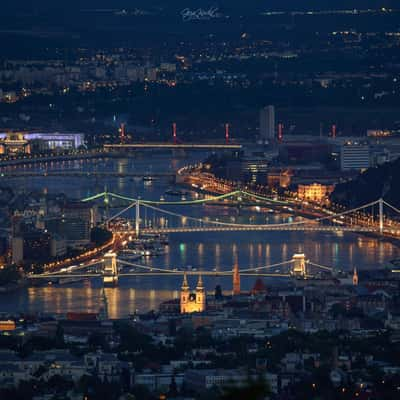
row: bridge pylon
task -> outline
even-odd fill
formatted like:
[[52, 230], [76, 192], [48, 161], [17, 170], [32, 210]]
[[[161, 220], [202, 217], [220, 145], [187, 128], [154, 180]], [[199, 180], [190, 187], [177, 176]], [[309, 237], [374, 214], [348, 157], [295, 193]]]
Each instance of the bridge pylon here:
[[294, 254], [292, 258], [292, 265], [291, 274], [298, 277], [304, 277], [307, 275], [306, 264], [306, 258], [304, 253], [300, 253], [298, 254]]
[[140, 234], [140, 203], [139, 199], [136, 200], [135, 211], [135, 232], [136, 238], [139, 238]]
[[110, 252], [105, 254], [104, 259], [103, 266], [104, 264], [103, 275], [103, 282], [104, 286], [117, 286], [118, 282], [118, 275], [117, 258], [117, 254], [112, 252]]
[[383, 210], [384, 200], [381, 198], [380, 198], [378, 203], [379, 205], [379, 232], [382, 236], [383, 235], [384, 225], [384, 215]]

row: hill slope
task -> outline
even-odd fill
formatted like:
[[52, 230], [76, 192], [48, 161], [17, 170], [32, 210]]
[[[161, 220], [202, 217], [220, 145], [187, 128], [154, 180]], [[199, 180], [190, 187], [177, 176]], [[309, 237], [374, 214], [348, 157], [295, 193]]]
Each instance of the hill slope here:
[[371, 168], [358, 176], [355, 180], [345, 183], [337, 185], [331, 196], [332, 201], [351, 207], [359, 206], [378, 199], [381, 197], [394, 206], [400, 209], [400, 158], [390, 163], [387, 163], [375, 168]]

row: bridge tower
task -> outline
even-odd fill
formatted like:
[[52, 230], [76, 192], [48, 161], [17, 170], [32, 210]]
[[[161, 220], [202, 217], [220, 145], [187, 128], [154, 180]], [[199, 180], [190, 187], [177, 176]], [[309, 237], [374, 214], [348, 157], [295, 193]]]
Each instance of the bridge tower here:
[[332, 124], [331, 129], [331, 137], [334, 139], [336, 139], [337, 131], [337, 126], [334, 122], [334, 124]]
[[119, 135], [120, 143], [123, 144], [124, 144], [125, 140], [126, 132], [126, 128], [125, 123], [121, 123], [119, 130]]
[[116, 286], [118, 283], [118, 276], [117, 257], [116, 253], [110, 252], [105, 254], [104, 259], [103, 284], [106, 286]]
[[240, 274], [239, 267], [237, 263], [235, 263], [233, 270], [233, 295], [240, 295], [241, 291], [240, 284]]
[[283, 123], [279, 123], [278, 126], [278, 143], [282, 143], [283, 137], [283, 130], [284, 128]]
[[139, 199], [136, 200], [135, 213], [135, 232], [136, 238], [139, 238], [140, 234], [140, 203]]
[[176, 144], [177, 144], [177, 126], [175, 122], [174, 121], [172, 125], [173, 135], [173, 143]]
[[294, 254], [292, 258], [292, 272], [291, 270], [292, 275], [300, 277], [305, 277], [306, 275], [306, 264], [305, 255], [306, 254], [303, 253], [299, 254]]
[[105, 216], [107, 220], [109, 219], [109, 215], [110, 209], [109, 211], [110, 200], [107, 187], [105, 187], [104, 192], [104, 198], [105, 212]]
[[226, 144], [229, 144], [230, 138], [230, 136], [229, 131], [230, 127], [229, 123], [226, 123], [225, 126], [225, 140]]
[[380, 198], [379, 201], [379, 231], [382, 236], [383, 232], [384, 224], [384, 219], [383, 208], [384, 202], [382, 198]]

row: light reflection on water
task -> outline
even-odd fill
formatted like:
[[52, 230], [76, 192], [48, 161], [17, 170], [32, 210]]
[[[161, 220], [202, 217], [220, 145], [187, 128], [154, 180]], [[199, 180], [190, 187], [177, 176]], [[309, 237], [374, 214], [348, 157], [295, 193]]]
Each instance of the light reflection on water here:
[[[398, 256], [398, 248], [392, 244], [370, 237], [350, 233], [336, 232], [239, 232], [235, 233], [225, 232], [223, 233], [205, 233], [175, 234], [170, 236], [170, 243], [164, 255], [141, 261], [149, 265], [160, 267], [182, 268], [189, 265], [200, 270], [231, 270], [236, 261], [241, 268], [265, 266], [290, 259], [294, 253], [304, 252], [310, 261], [350, 271], [355, 265], [360, 269], [377, 268]], [[97, 312], [101, 306], [101, 280], [95, 279], [88, 284], [77, 283], [67, 287], [40, 287], [25, 289], [6, 295], [0, 295], [0, 311], [43, 312], [89, 311]], [[31, 189], [46, 190], [50, 193], [66, 192], [70, 196], [81, 198], [102, 192], [104, 188], [127, 196], [158, 200], [171, 185], [166, 178], [158, 180], [151, 185], [145, 185], [141, 179], [127, 178], [86, 179], [69, 177], [59, 178], [31, 178], [9, 180], [10, 185]], [[182, 277], [145, 277], [135, 278], [121, 278], [119, 288], [106, 288], [110, 317], [128, 316], [137, 310], [142, 311], [157, 308], [160, 302], [178, 297]], [[88, 171], [117, 171], [121, 173], [134, 171], [143, 173], [172, 171], [182, 165], [203, 159], [204, 155], [198, 155], [196, 160], [185, 158], [173, 158], [166, 156], [151, 157], [151, 167], [147, 157], [141, 157], [117, 160], [90, 160], [55, 163], [39, 166], [43, 170], [74, 169]], [[254, 214], [244, 211], [238, 213], [232, 208], [205, 206], [170, 208], [174, 212], [197, 217], [207, 215], [211, 218], [233, 218], [240, 221], [248, 221]], [[231, 277], [206, 277], [204, 281], [208, 291], [212, 292], [217, 284], [221, 284], [224, 290], [228, 291], [232, 289]], [[255, 279], [242, 277], [241, 281], [243, 289], [251, 289]], [[275, 222], [282, 221], [282, 217], [269, 214], [265, 216], [261, 214], [257, 217]], [[189, 278], [191, 287], [196, 286], [196, 277]], [[25, 168], [33, 170], [39, 168], [31, 165]], [[148, 220], [153, 220], [154, 216], [148, 215]]]

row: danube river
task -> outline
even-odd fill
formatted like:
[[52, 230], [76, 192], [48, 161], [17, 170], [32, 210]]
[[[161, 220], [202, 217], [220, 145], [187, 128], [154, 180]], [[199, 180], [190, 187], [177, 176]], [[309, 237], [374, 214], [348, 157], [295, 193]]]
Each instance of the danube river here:
[[[165, 254], [139, 261], [144, 264], [161, 267], [182, 268], [190, 266], [199, 270], [231, 270], [236, 261], [241, 269], [268, 265], [291, 259], [293, 253], [304, 252], [307, 258], [317, 263], [344, 270], [377, 268], [386, 265], [399, 254], [397, 247], [391, 243], [358, 234], [337, 232], [271, 232], [192, 233], [170, 235]], [[48, 177], [2, 178], [1, 184], [32, 191], [44, 191], [50, 193], [65, 192], [68, 196], [80, 199], [102, 192], [106, 189], [111, 192], [144, 199], [159, 200], [162, 196], [167, 200], [180, 200], [175, 197], [170, 197], [164, 192], [174, 187], [167, 177], [148, 182], [140, 178], [118, 177], [97, 178], [92, 176], [87, 178], [77, 177]], [[62, 313], [68, 311], [98, 311], [101, 304], [101, 280], [94, 279], [89, 282], [72, 284], [68, 286], [56, 287], [52, 286], [28, 288], [6, 295], [0, 295], [0, 312], [27, 312]], [[178, 297], [182, 278], [176, 277], [121, 278], [119, 287], [106, 289], [110, 317], [124, 317], [137, 311], [141, 312], [157, 308], [160, 302]], [[170, 154], [149, 154], [120, 159], [107, 159], [61, 162], [27, 166], [18, 170], [109, 172], [150, 174], [173, 172], [180, 166], [204, 159], [205, 154], [175, 157]], [[292, 220], [291, 215], [277, 215], [252, 208], [239, 211], [230, 207], [197, 205], [199, 206], [174, 206], [167, 209], [187, 216], [216, 218], [226, 221], [248, 223], [252, 221], [273, 223]], [[206, 289], [211, 292], [218, 283], [227, 291], [231, 290], [231, 278], [205, 278]], [[250, 289], [254, 283], [255, 278], [242, 278], [242, 289]], [[150, 212], [141, 217], [150, 223], [157, 222]], [[4, 175], [17, 169], [10, 168], [0, 170]], [[186, 194], [187, 199], [194, 198], [195, 192]], [[189, 283], [194, 287], [197, 279], [192, 278]], [[267, 285], [274, 278], [266, 278]]]

